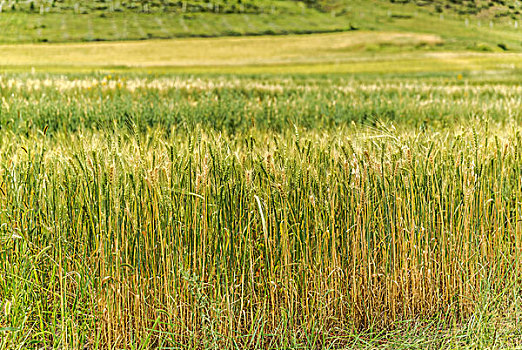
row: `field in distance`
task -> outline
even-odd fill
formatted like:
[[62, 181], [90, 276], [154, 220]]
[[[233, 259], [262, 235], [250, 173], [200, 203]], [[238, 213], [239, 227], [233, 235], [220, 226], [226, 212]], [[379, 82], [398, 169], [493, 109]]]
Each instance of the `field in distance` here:
[[0, 45], [0, 67], [8, 71], [87, 72], [91, 71], [122, 72], [128, 71], [156, 73], [176, 72], [183, 73], [278, 73], [282, 74], [305, 73], [403, 73], [458, 72], [471, 74], [482, 72], [510, 72], [517, 75], [521, 69], [522, 53], [455, 51], [444, 50], [444, 40], [440, 35], [399, 32], [356, 31], [343, 33], [266, 37], [155, 40], [131, 42], [59, 44], [30, 44]]
[[520, 35], [520, 13], [522, 6], [519, 1], [448, 1], [444, 0], [422, 1], [355, 0], [287, 1], [260, 0], [226, 1], [202, 1], [198, 0], [184, 1], [74, 1], [38, 1], [3, 3], [3, 9], [0, 13], [0, 43], [103, 41], [114, 41], [175, 38], [180, 37], [205, 37], [333, 32], [357, 30], [386, 31], [396, 32], [417, 30], [421, 33], [440, 35], [443, 39], [447, 49], [469, 49], [478, 51], [505, 50], [522, 50]]

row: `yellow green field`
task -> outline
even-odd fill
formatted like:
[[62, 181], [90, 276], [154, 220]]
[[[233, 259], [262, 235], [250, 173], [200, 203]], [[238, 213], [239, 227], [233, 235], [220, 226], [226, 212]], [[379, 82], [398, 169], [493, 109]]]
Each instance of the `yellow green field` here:
[[210, 73], [242, 73], [246, 74], [265, 73], [397, 73], [422, 72], [478, 72], [485, 71], [518, 72], [522, 67], [522, 54], [491, 52], [484, 53], [465, 51], [451, 52], [435, 50], [444, 40], [435, 35], [392, 32], [357, 32], [269, 37], [186, 39], [68, 44], [30, 44], [0, 45], [0, 66], [6, 71], [21, 71], [34, 68], [35, 71], [120, 71]]
[[0, 98], [0, 349], [77, 349], [82, 350], [227, 349], [522, 349], [522, 36], [518, 26], [519, 2], [477, 1], [394, 2], [382, 0], [271, 1], [206, 1], [202, 0], [129, 2], [64, 0], [55, 2], [19, 3], [1, 9], [0, 18]]

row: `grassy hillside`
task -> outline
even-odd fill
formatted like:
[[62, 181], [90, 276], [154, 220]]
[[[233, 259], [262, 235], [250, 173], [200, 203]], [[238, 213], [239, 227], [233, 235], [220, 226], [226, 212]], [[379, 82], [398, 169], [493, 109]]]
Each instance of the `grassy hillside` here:
[[291, 7], [297, 3], [301, 3], [301, 6], [308, 6], [316, 3], [315, 1], [271, 0], [154, 0], [89, 0], [85, 1], [71, 0], [33, 0], [25, 2], [15, 1], [4, 7], [4, 11], [12, 12], [41, 13], [75, 13], [79, 14], [120, 12], [151, 13], [200, 13], [204, 12], [219, 13], [262, 13], [271, 9], [283, 9]]
[[[136, 13], [215, 13], [219, 14], [242, 13], [272, 13], [276, 11], [295, 11], [295, 8], [313, 8], [323, 12], [337, 11], [353, 4], [354, 0], [129, 0], [125, 1], [117, 0], [31, 0], [27, 1], [1, 2], [3, 12], [47, 13], [70, 13], [83, 14], [96, 13], [101, 15], [115, 12]], [[520, 14], [522, 6], [518, 0], [381, 0], [382, 2], [397, 5], [410, 4], [419, 8], [424, 8], [437, 13], [454, 13], [462, 15], [476, 15], [488, 17], [515, 17]]]
[[509, 17], [516, 20], [521, 14], [522, 4], [516, 0], [390, 0], [391, 3], [406, 4], [413, 4], [420, 7], [424, 7], [436, 12], [437, 13], [455, 13], [461, 15], [475, 15], [484, 18], [498, 18]]
[[[272, 73], [418, 73], [443, 72], [472, 73], [486, 70], [492, 74], [499, 71], [521, 72], [522, 30], [517, 18], [493, 15], [504, 8], [516, 12], [520, 5], [487, 6], [488, 14], [480, 2], [476, 3], [479, 12], [463, 15], [461, 9], [467, 2], [449, 4], [439, 9], [440, 2], [404, 2], [400, 3], [380, 0], [339, 0], [314, 4], [292, 1], [279, 1], [273, 6], [268, 6], [271, 2], [257, 2], [252, 8], [241, 3], [245, 12], [214, 13], [187, 6], [185, 14], [174, 7], [166, 11], [150, 5], [146, 14], [136, 8], [125, 8], [120, 11], [91, 7], [84, 13], [75, 13], [73, 8], [63, 3], [42, 14], [29, 12], [23, 9], [1, 13], [0, 25], [4, 30], [0, 32], [0, 65], [3, 69], [24, 71], [33, 68], [37, 71], [89, 71], [102, 69], [107, 71], [138, 70], [155, 72]], [[179, 38], [172, 40], [157, 40], [137, 41], [132, 39], [237, 35], [255, 34], [260, 37], [236, 38]], [[275, 38], [267, 34], [331, 32], [309, 36], [289, 35]], [[126, 40], [118, 43], [66, 43], [86, 40]], [[32, 41], [65, 42], [35, 45]]]
[[[361, 29], [383, 31], [381, 30], [437, 34], [444, 40], [444, 44], [439, 46], [445, 49], [458, 50], [489, 51], [498, 50], [517, 51], [522, 49], [522, 33], [520, 15], [508, 16], [496, 16], [502, 9], [510, 7], [496, 7], [488, 12], [482, 12], [475, 14], [462, 14], [455, 5], [453, 1], [448, 1], [439, 14], [437, 2], [395, 2], [376, 0], [352, 0], [348, 1], [337, 1], [335, 7], [329, 8], [339, 15], [349, 19], [354, 26]], [[428, 4], [420, 7], [419, 3]], [[521, 5], [517, 5], [518, 10]]]
[[0, 15], [0, 42], [7, 43], [92, 41], [119, 40], [138, 40], [156, 38], [232, 36], [247, 35], [329, 32], [355, 30], [413, 31], [440, 35], [444, 40], [444, 46], [449, 49], [468, 49], [480, 51], [509, 50], [522, 50], [520, 14], [521, 4], [516, 1], [475, 1], [417, 1], [357, 0], [299, 1], [238, 1], [90, 1], [78, 2], [66, 1], [13, 3], [9, 7], [5, 2]]
[[269, 6], [270, 1], [257, 3], [253, 8], [245, 7], [244, 11], [238, 12], [228, 11], [216, 6], [216, 11], [191, 11], [191, 7], [178, 9], [140, 11], [127, 9], [113, 10], [79, 7], [78, 12], [66, 7], [33, 12], [29, 11], [5, 11], [0, 14], [0, 42], [8, 43], [29, 42], [62, 42], [124, 40], [140, 40], [153, 38], [200, 37], [300, 33], [325, 32], [349, 30], [350, 24], [340, 19], [332, 20], [331, 14], [321, 12], [294, 1], [278, 1], [276, 6]]
[[0, 18], [0, 26], [4, 29], [0, 34], [0, 42], [52, 42], [151, 39], [149, 38], [199, 37], [325, 32], [349, 30], [350, 25], [341, 19], [332, 19], [332, 15], [303, 1], [243, 0], [206, 1], [201, 0], [181, 1], [116, 1], [112, 0], [92, 1], [63, 1], [46, 1], [14, 2], [9, 6], [4, 6]]

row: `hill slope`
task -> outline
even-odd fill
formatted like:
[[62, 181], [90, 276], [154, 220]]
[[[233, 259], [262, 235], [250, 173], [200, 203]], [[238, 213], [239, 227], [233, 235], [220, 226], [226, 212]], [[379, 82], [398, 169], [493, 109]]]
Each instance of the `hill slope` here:
[[84, 1], [55, 0], [51, 1], [32, 1], [21, 3], [4, 3], [0, 17], [0, 43], [105, 41], [124, 40], [162, 39], [181, 37], [203, 37], [317, 33], [346, 31], [358, 29], [366, 30], [412, 32], [440, 35], [443, 40], [439, 47], [449, 49], [485, 51], [522, 51], [522, 36], [520, 18], [521, 2], [515, 1], [418, 0], [309, 0], [303, 1], [281, 0], [224, 0], [220, 1], [202, 0], [180, 1], [160, 0], [138, 1], [118, 1], [114, 0]]

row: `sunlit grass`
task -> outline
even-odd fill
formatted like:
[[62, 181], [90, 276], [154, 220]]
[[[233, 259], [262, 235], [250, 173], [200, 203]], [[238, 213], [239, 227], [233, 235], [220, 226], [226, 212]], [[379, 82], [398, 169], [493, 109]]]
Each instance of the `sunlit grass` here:
[[11, 76], [0, 80], [2, 107], [0, 150], [0, 327], [2, 347], [107, 348], [271, 348], [386, 347], [395, 348], [512, 346], [519, 343], [519, 299], [521, 187], [520, 182], [520, 86], [510, 81], [475, 81], [465, 77], [422, 79], [366, 80], [318, 77], [156, 77], [92, 75], [68, 76]]

